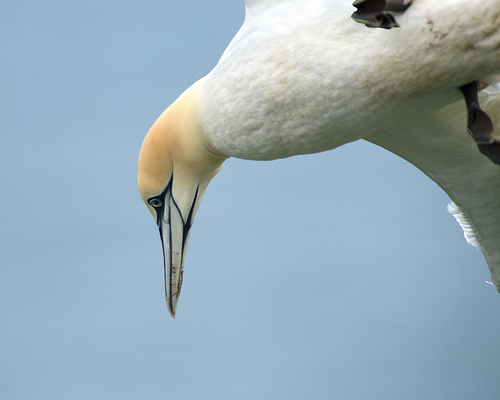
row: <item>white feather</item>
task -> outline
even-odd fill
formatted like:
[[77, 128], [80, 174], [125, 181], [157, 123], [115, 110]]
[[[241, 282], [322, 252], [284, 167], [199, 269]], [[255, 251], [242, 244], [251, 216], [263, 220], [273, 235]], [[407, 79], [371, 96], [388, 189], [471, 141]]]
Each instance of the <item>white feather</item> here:
[[500, 130], [500, 92], [495, 75], [500, 74], [500, 0], [415, 0], [406, 12], [396, 15], [401, 28], [388, 30], [367, 28], [349, 19], [354, 9], [348, 0], [247, 0], [247, 15], [244, 24], [212, 72], [203, 79], [203, 90], [198, 101], [200, 121], [208, 146], [223, 156], [260, 160], [273, 159], [328, 150], [362, 138], [388, 149], [414, 164], [445, 190], [455, 205], [449, 209], [463, 228], [467, 241], [481, 249], [489, 266], [493, 283], [500, 289], [500, 167], [480, 153], [473, 138], [467, 133], [467, 109], [458, 87], [475, 80], [495, 84], [482, 92], [481, 103]]
[[478, 239], [476, 230], [472, 226], [467, 218], [457, 205], [452, 202], [447, 205], [448, 213], [452, 214], [460, 225], [464, 232], [464, 236], [467, 242], [482, 251], [480, 243]]

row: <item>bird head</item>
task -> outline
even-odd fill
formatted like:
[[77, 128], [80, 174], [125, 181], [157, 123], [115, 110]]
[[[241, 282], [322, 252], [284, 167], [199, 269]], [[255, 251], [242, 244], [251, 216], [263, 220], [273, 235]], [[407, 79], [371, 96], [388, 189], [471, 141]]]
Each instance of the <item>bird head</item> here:
[[199, 81], [181, 95], [171, 106], [166, 109], [153, 125], [145, 137], [140, 153], [138, 165], [138, 186], [142, 199], [155, 219], [159, 229], [163, 249], [164, 261], [165, 292], [167, 308], [174, 319], [182, 282], [185, 257], [191, 226], [206, 188], [213, 177], [218, 173], [225, 158], [211, 151], [203, 135], [203, 131], [198, 118], [198, 100], [201, 87]]

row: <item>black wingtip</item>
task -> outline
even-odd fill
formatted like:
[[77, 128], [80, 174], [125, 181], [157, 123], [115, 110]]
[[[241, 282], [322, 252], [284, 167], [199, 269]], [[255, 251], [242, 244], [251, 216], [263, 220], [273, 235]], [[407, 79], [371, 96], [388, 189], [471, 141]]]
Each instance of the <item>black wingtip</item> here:
[[351, 15], [352, 20], [371, 28], [381, 28], [388, 29], [400, 27], [393, 14], [388, 11], [403, 12], [411, 5], [411, 0], [356, 0], [353, 4], [358, 10]]
[[467, 106], [468, 114], [467, 130], [474, 139], [481, 153], [488, 157], [493, 163], [500, 165], [500, 142], [495, 140], [492, 135], [494, 131], [494, 125], [488, 114], [480, 108], [478, 96], [478, 83], [475, 81], [465, 84], [459, 88], [462, 92]]

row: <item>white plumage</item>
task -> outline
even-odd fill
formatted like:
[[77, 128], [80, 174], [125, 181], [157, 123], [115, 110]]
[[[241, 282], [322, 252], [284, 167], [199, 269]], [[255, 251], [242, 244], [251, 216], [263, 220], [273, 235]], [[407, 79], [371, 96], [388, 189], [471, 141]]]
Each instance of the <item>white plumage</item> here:
[[[350, 17], [354, 9], [347, 0], [246, 0], [247, 12], [244, 24], [213, 70], [190, 88], [159, 118], [146, 137], [139, 163], [139, 184], [142, 196], [159, 225], [164, 247], [167, 305], [174, 316], [181, 285], [185, 254], [191, 224], [206, 187], [227, 157], [267, 160], [329, 150], [355, 140], [364, 139], [392, 151], [415, 165], [446, 191], [455, 205], [450, 210], [464, 229], [468, 241], [481, 249], [489, 265], [493, 283], [500, 289], [500, 167], [479, 151], [474, 139], [467, 131], [467, 109], [459, 87], [473, 81], [495, 83], [494, 74], [500, 73], [500, 1], [440, 0], [415, 0], [405, 12], [395, 14], [401, 28], [387, 29], [371, 29], [353, 21]], [[500, 129], [500, 89], [490, 85], [480, 96], [480, 104]]]

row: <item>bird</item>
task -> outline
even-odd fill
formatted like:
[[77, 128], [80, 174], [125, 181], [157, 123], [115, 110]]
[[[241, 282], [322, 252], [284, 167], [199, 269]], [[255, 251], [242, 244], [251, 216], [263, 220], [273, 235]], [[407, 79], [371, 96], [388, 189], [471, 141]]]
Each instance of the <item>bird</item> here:
[[138, 161], [138, 186], [141, 197], [157, 223], [163, 248], [165, 295], [168, 311], [175, 318], [182, 283], [187, 247], [192, 225], [206, 188], [228, 158], [264, 161], [327, 151], [357, 140], [365, 140], [396, 154], [414, 165], [441, 187], [451, 199], [449, 209], [463, 228], [466, 240], [481, 250], [489, 267], [492, 283], [500, 292], [500, 146], [494, 126], [500, 126], [500, 0], [436, 0], [357, 0], [352, 4], [344, 0], [245, 0], [245, 21], [214, 68], [185, 91], [158, 117], [144, 138]]

